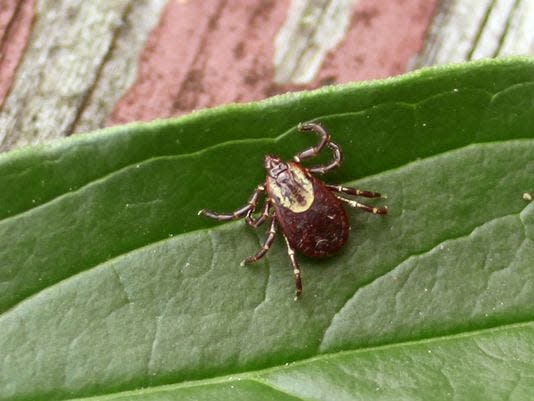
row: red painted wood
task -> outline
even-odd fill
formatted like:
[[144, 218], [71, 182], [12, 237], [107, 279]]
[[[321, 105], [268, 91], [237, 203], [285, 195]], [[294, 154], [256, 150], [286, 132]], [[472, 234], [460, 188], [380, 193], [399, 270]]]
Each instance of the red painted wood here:
[[109, 122], [114, 124], [136, 120], [145, 120], [182, 114], [195, 109], [233, 101], [244, 101], [266, 97], [270, 86], [273, 73], [272, 58], [273, 50], [273, 38], [283, 21], [287, 7], [287, 1], [262, 0], [257, 1], [243, 0], [205, 0], [184, 2], [170, 1], [158, 27], [151, 35], [141, 59], [139, 75], [136, 83], [116, 107]]
[[411, 60], [423, 47], [425, 34], [437, 6], [438, 0], [360, 0], [354, 10], [349, 31], [343, 41], [324, 63], [315, 84], [332, 81], [340, 83], [345, 82], [382, 78], [405, 73]]
[[30, 36], [31, 28], [35, 12], [35, 0], [2, 0], [0, 6], [0, 105], [2, 104], [10, 88], [18, 65], [24, 52]]
[[115, 108], [108, 122], [109, 125], [138, 120], [148, 120], [179, 115], [195, 109], [215, 106], [224, 103], [256, 100], [289, 90], [315, 88], [325, 83], [338, 83], [356, 80], [385, 77], [405, 72], [410, 59], [422, 48], [425, 33], [438, 0], [361, 0], [356, 3], [350, 27], [344, 40], [327, 58], [315, 80], [307, 86], [273, 84], [274, 69], [273, 62], [274, 38], [286, 18], [289, 0], [205, 0], [203, 1], [169, 2], [159, 25], [151, 34], [140, 61], [138, 80]]

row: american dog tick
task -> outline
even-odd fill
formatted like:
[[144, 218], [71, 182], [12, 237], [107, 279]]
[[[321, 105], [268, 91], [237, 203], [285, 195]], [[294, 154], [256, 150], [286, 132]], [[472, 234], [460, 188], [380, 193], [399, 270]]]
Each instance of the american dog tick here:
[[[250, 226], [257, 228], [269, 218], [271, 222], [264, 245], [256, 254], [245, 259], [241, 265], [255, 262], [264, 256], [270, 248], [275, 237], [277, 226], [281, 229], [292, 265], [295, 279], [296, 293], [295, 300], [302, 293], [301, 270], [295, 256], [295, 250], [309, 257], [326, 257], [335, 253], [346, 243], [350, 228], [347, 215], [343, 207], [342, 202], [370, 213], [382, 215], [387, 214], [387, 207], [373, 207], [338, 195], [342, 194], [376, 198], [382, 197], [379, 193], [327, 184], [316, 178], [312, 174], [323, 174], [338, 167], [342, 160], [342, 152], [339, 146], [330, 140], [330, 135], [319, 123], [300, 123], [298, 129], [302, 132], [315, 132], [321, 137], [318, 145], [305, 150], [294, 156], [292, 162], [285, 162], [273, 155], [265, 155], [264, 166], [267, 172], [266, 182], [258, 185], [246, 205], [229, 214], [220, 214], [206, 209], [200, 210], [199, 214], [221, 221], [235, 220], [243, 217]], [[334, 158], [330, 163], [309, 168], [303, 167], [300, 163], [317, 155], [327, 145], [333, 152]], [[262, 213], [258, 216], [254, 216], [260, 195], [266, 192], [266, 198]]]

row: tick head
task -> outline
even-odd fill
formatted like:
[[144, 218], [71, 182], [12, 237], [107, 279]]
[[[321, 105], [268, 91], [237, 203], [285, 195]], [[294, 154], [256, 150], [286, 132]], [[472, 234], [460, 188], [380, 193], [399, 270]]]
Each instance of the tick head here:
[[272, 155], [265, 155], [264, 166], [269, 176], [274, 177], [272, 178], [277, 178], [280, 173], [287, 171], [288, 167], [287, 163], [283, 162], [281, 159], [276, 156]]

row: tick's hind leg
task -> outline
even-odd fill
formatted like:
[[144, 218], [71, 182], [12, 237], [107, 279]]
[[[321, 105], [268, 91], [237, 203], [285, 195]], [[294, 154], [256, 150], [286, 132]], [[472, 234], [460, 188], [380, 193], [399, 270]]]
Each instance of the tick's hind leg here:
[[379, 215], [383, 215], [387, 214], [389, 208], [385, 207], [374, 207], [358, 202], [354, 200], [344, 198], [336, 195], [337, 198], [342, 201], [348, 204], [352, 207], [361, 209], [367, 212]]
[[382, 195], [380, 193], [362, 190], [357, 188], [346, 187], [335, 185], [326, 184], [326, 187], [333, 191], [344, 193], [350, 195], [361, 196], [369, 198], [382, 198]]
[[270, 248], [272, 244], [275, 237], [276, 231], [276, 224], [274, 216], [273, 216], [270, 227], [268, 232], [267, 237], [261, 249], [254, 255], [247, 258], [241, 262], [241, 266], [242, 265], [253, 263], [262, 258], [267, 252]]
[[215, 212], [205, 209], [200, 210], [197, 215], [203, 215], [210, 218], [221, 221], [237, 220], [246, 216], [249, 212], [253, 212], [256, 208], [259, 197], [261, 193], [265, 191], [265, 185], [263, 184], [257, 187], [249, 199], [246, 205], [238, 209], [231, 213], [219, 213]]
[[285, 243], [286, 241], [287, 251], [292, 264], [294, 277], [295, 277], [295, 288], [296, 286], [295, 300], [298, 300], [302, 292], [301, 271], [300, 267], [296, 259], [294, 250], [292, 249], [286, 236], [284, 234]]

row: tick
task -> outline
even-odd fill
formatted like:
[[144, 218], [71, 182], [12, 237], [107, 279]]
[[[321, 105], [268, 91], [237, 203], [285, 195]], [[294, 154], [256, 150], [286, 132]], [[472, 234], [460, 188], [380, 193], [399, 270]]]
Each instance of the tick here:
[[[359, 189], [327, 184], [317, 178], [312, 174], [324, 174], [337, 168], [342, 163], [342, 151], [338, 145], [330, 140], [330, 134], [321, 124], [308, 122], [299, 124], [297, 129], [302, 132], [313, 132], [319, 134], [320, 140], [318, 144], [299, 153], [293, 157], [293, 161], [286, 162], [273, 155], [265, 155], [264, 164], [267, 174], [265, 182], [257, 186], [246, 205], [228, 214], [217, 213], [206, 209], [200, 210], [199, 214], [221, 221], [235, 220], [245, 218], [247, 224], [256, 229], [270, 219], [267, 236], [261, 249], [255, 254], [245, 259], [241, 264], [249, 264], [257, 261], [265, 255], [273, 243], [277, 230], [281, 231], [293, 269], [296, 291], [295, 300], [302, 294], [301, 269], [295, 255], [296, 251], [310, 257], [318, 258], [327, 257], [338, 251], [347, 241], [350, 229], [348, 218], [342, 203], [378, 215], [387, 215], [388, 207], [373, 207], [341, 195], [363, 196], [369, 198], [381, 198], [379, 193]], [[310, 167], [301, 166], [301, 162], [317, 155], [326, 145], [333, 153], [333, 160], [327, 164]], [[261, 195], [265, 195], [265, 203], [260, 214], [255, 214]]]

